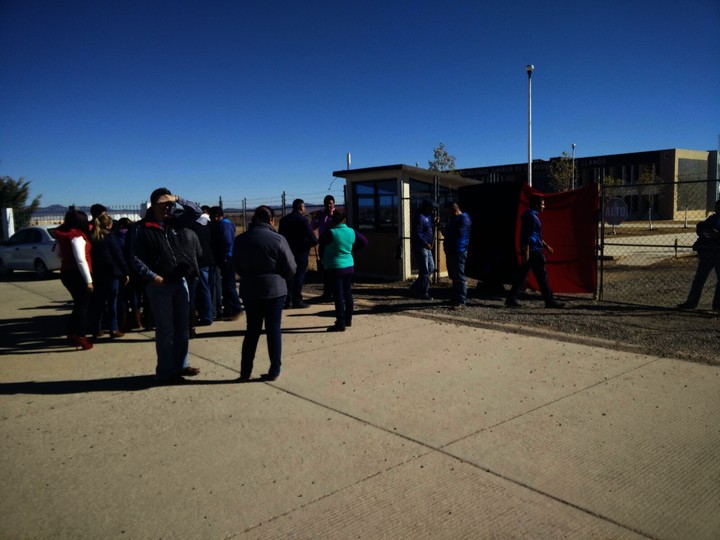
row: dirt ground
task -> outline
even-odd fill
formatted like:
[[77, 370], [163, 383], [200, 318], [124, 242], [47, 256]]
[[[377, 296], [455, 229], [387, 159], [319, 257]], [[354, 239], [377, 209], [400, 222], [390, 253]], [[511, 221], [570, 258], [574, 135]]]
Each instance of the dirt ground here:
[[[590, 295], [557, 295], [558, 300], [566, 303], [565, 309], [546, 309], [538, 293], [529, 292], [519, 297], [522, 307], [509, 309], [504, 306], [504, 297], [501, 291], [485, 291], [473, 279], [469, 280], [469, 301], [467, 309], [453, 310], [449, 304], [450, 284], [445, 280], [431, 286], [432, 301], [419, 300], [413, 297], [408, 288], [411, 282], [373, 282], [356, 278], [354, 286], [354, 295], [357, 302], [356, 310], [359, 314], [386, 313], [402, 311], [410, 315], [458, 324], [492, 328], [522, 334], [548, 335], [554, 339], [592, 344], [611, 349], [630, 351], [661, 357], [669, 357], [710, 364], [720, 364], [720, 313], [707, 310], [688, 310], [606, 301], [594, 301]], [[311, 278], [306, 286], [307, 297], [320, 294], [321, 288], [316, 279]], [[684, 290], [688, 281], [681, 281], [677, 285]], [[707, 283], [705, 294], [711, 294]]]

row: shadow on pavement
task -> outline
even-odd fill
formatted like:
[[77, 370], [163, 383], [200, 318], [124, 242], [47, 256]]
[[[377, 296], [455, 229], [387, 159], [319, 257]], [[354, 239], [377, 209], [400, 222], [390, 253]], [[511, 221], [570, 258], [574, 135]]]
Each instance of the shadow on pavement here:
[[[124, 377], [86, 380], [73, 380], [36, 382], [32, 381], [0, 384], [0, 395], [30, 394], [43, 395], [53, 395], [76, 394], [96, 392], [141, 391], [156, 387], [164, 387], [168, 385], [158, 385], [153, 375], [140, 375]], [[173, 386], [188, 386], [238, 384], [237, 379], [217, 380], [194, 380], [186, 379], [182, 383]], [[247, 382], [262, 382], [259, 378]]]

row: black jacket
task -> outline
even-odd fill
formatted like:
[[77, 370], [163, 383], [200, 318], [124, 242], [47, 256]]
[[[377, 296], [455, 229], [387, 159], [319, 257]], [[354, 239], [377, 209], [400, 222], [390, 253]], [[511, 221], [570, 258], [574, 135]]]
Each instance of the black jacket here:
[[202, 211], [195, 203], [182, 199], [177, 200], [183, 207], [183, 211], [166, 222], [164, 228], [152, 218], [152, 212], [148, 213], [143, 221], [138, 224], [136, 243], [132, 260], [134, 268], [143, 279], [153, 280], [156, 274], [167, 280], [180, 279], [189, 276], [192, 271], [193, 263], [193, 255], [190, 246], [186, 245], [186, 239], [180, 232], [199, 217]]
[[103, 279], [120, 278], [129, 275], [129, 270], [118, 239], [115, 234], [108, 234], [100, 240], [91, 242], [92, 246], [91, 254], [93, 263], [93, 269], [92, 273], [94, 279]]
[[319, 243], [313, 232], [309, 222], [299, 211], [294, 211], [284, 216], [279, 223], [279, 233], [285, 237], [293, 254], [300, 254], [308, 252], [313, 246]]

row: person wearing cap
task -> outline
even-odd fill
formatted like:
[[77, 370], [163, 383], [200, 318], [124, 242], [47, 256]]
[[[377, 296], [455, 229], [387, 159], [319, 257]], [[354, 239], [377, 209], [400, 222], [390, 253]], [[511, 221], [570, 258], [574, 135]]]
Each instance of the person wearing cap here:
[[[159, 384], [176, 384], [184, 381], [183, 376], [197, 375], [199, 369], [184, 365], [188, 355], [189, 331], [188, 327], [189, 311], [189, 295], [186, 277], [190, 274], [193, 265], [189, 249], [184, 243], [182, 230], [198, 219], [202, 212], [198, 205], [173, 194], [166, 188], [157, 188], [150, 196], [151, 205], [144, 220], [140, 223], [131, 261], [138, 275], [147, 283], [146, 292], [156, 324], [156, 350], [157, 356], [156, 379]], [[174, 211], [178, 204], [183, 207], [181, 211]]]
[[432, 251], [434, 236], [434, 223], [433, 214], [438, 205], [431, 200], [427, 199], [422, 201], [415, 220], [414, 225], [411, 231], [411, 241], [412, 253], [415, 258], [418, 265], [418, 276], [415, 282], [412, 284], [411, 289], [417, 297], [426, 300], [433, 300], [429, 293], [430, 277], [435, 270], [435, 266]]

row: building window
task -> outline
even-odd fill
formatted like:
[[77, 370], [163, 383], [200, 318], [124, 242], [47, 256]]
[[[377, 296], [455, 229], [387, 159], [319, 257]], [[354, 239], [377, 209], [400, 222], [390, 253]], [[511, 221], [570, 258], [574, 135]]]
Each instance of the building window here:
[[[410, 204], [412, 215], [418, 210], [424, 199], [434, 200], [433, 192], [434, 188], [433, 184], [412, 179], [409, 180], [410, 191]], [[454, 191], [444, 186], [438, 186], [438, 206], [441, 207], [449, 201], [456, 200], [458, 197], [453, 197]]]
[[397, 181], [393, 179], [370, 182], [359, 182], [353, 184], [356, 221], [355, 226], [360, 230], [383, 232], [397, 232], [398, 204]]

